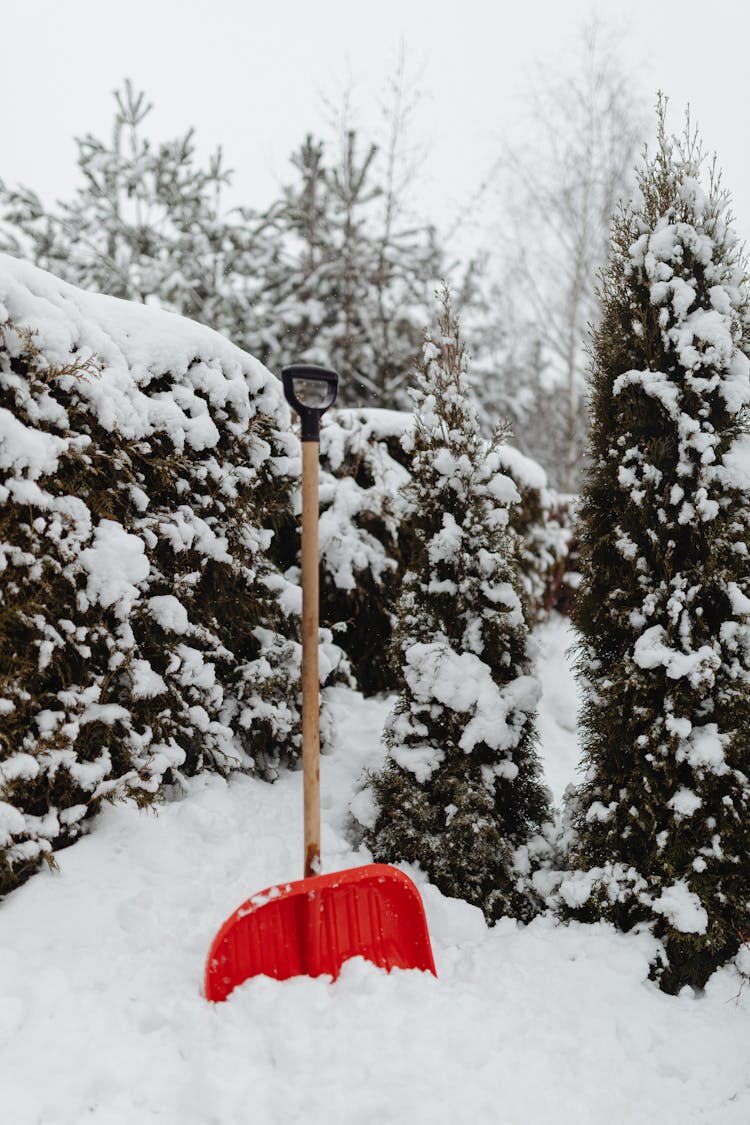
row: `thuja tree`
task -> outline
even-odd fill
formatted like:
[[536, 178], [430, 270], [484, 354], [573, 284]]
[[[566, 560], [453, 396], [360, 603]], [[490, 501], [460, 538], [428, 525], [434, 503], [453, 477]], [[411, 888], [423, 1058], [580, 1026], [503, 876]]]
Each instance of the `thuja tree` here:
[[398, 703], [386, 726], [387, 759], [384, 768], [368, 782], [374, 801], [365, 838], [376, 860], [417, 862], [443, 892], [479, 905], [491, 921], [506, 913], [529, 918], [535, 907], [524, 880], [529, 864], [528, 842], [545, 816], [546, 792], [541, 785], [535, 747], [534, 714], [539, 692], [528, 653], [528, 632], [519, 595], [514, 536], [509, 529], [509, 506], [519, 499], [513, 482], [502, 472], [499, 448], [504, 436], [500, 431], [488, 442], [481, 438], [478, 414], [470, 395], [465, 354], [446, 290], [437, 338], [427, 337], [416, 379], [414, 429], [404, 440], [411, 455], [412, 482], [407, 491], [416, 545], [397, 608], [391, 653], [399, 689]]
[[747, 324], [748, 291], [741, 250], [731, 227], [726, 195], [713, 168], [705, 192], [700, 184], [705, 159], [689, 120], [680, 141], [666, 134], [664, 101], [659, 100], [657, 149], [644, 157], [638, 176], [642, 200], [615, 219], [610, 260], [601, 284], [602, 321], [594, 337], [590, 469], [582, 497], [583, 582], [573, 615], [580, 633], [579, 664], [586, 696], [582, 717], [587, 773], [573, 804], [575, 876], [562, 885], [564, 898], [581, 916], [609, 918], [624, 927], [650, 920], [664, 948], [652, 970], [666, 991], [704, 983], [712, 970], [736, 951], [750, 927], [750, 621], [747, 496], [750, 443], [743, 419], [750, 394]]

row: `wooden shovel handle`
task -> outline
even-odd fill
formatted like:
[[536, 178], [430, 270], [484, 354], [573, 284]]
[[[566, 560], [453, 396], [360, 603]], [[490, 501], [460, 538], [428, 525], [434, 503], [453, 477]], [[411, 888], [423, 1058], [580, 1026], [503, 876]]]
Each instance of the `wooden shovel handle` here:
[[320, 870], [320, 763], [318, 637], [319, 615], [318, 478], [319, 443], [305, 440], [302, 444], [302, 518], [301, 543], [302, 585], [302, 741], [304, 804], [304, 878], [318, 874]]

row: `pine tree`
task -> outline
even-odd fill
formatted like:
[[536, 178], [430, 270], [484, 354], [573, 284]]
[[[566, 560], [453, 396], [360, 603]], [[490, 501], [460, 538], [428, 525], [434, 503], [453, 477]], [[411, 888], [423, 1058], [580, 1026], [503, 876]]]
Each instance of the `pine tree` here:
[[[78, 837], [104, 801], [129, 796], [144, 804], [159, 798], [165, 785], [202, 770], [251, 772], [270, 780], [298, 759], [300, 744], [299, 589], [276, 561], [275, 539], [295, 540], [289, 531], [299, 452], [278, 380], [215, 333], [184, 319], [75, 290], [33, 266], [0, 255], [0, 823], [0, 896], [31, 874], [45, 857]], [[321, 686], [347, 679], [344, 655], [321, 630]], [[332, 725], [324, 694], [320, 726], [324, 743]]]
[[428, 335], [416, 377], [414, 433], [407, 440], [413, 479], [408, 491], [416, 545], [397, 610], [391, 653], [401, 693], [385, 730], [389, 754], [384, 769], [369, 780], [378, 813], [364, 838], [377, 860], [418, 862], [443, 892], [481, 906], [490, 921], [509, 913], [526, 918], [534, 911], [530, 895], [523, 889], [522, 870], [525, 847], [544, 816], [546, 800], [534, 746], [534, 712], [539, 693], [528, 652], [528, 634], [518, 590], [514, 539], [508, 527], [509, 505], [519, 500], [514, 484], [500, 469], [501, 430], [488, 443], [480, 437], [478, 412], [470, 397], [464, 348], [446, 288], [436, 341]]
[[410, 479], [400, 442], [413, 417], [405, 412], [367, 408], [362, 410], [336, 410], [325, 416], [321, 431], [320, 543], [321, 565], [321, 621], [330, 627], [349, 660], [358, 685], [366, 696], [395, 690], [388, 657], [394, 607], [399, 595], [410, 533], [409, 520], [404, 518], [402, 498]]
[[326, 319], [330, 295], [324, 287], [323, 277], [328, 257], [328, 217], [330, 209], [330, 193], [323, 155], [323, 144], [309, 135], [291, 157], [294, 175], [282, 189], [281, 198], [274, 201], [265, 212], [264, 220], [275, 247], [275, 253], [262, 265], [263, 285], [258, 311], [258, 332], [249, 349], [273, 370], [280, 370], [283, 365], [297, 360], [320, 361], [323, 357], [315, 353], [315, 340]]
[[265, 263], [274, 254], [265, 221], [250, 212], [224, 213], [221, 195], [232, 179], [219, 148], [203, 168], [197, 163], [193, 129], [173, 140], [154, 145], [143, 131], [153, 105], [128, 81], [115, 93], [116, 107], [111, 142], [89, 134], [77, 139], [78, 165], [83, 180], [74, 197], [48, 212], [34, 192], [27, 189], [9, 190], [0, 183], [0, 248], [27, 258], [71, 283], [109, 295], [157, 305], [208, 324], [245, 348], [257, 336], [253, 309], [257, 302]]
[[442, 270], [433, 227], [407, 214], [403, 201], [409, 185], [398, 152], [405, 110], [396, 110], [385, 147], [372, 142], [347, 121], [342, 128], [338, 154], [331, 159], [322, 142], [309, 135], [292, 157], [293, 174], [278, 197], [262, 213], [245, 206], [228, 212], [222, 201], [231, 176], [218, 149], [203, 167], [197, 160], [192, 129], [172, 141], [154, 144], [146, 132], [152, 104], [126, 80], [117, 98], [111, 141], [87, 135], [77, 140], [81, 184], [74, 198], [48, 210], [33, 190], [0, 185], [0, 249], [30, 260], [71, 283], [121, 298], [156, 304], [209, 325], [277, 371], [288, 362], [303, 360], [331, 365], [344, 373], [339, 401], [356, 405], [403, 405], [405, 377], [418, 357], [431, 287]]
[[657, 151], [645, 155], [637, 175], [642, 201], [624, 210], [615, 222], [610, 259], [601, 281], [601, 325], [593, 336], [591, 463], [582, 498], [581, 532], [585, 553], [583, 584], [573, 614], [580, 633], [579, 664], [586, 695], [582, 718], [587, 774], [573, 802], [574, 865], [581, 870], [563, 885], [563, 898], [583, 917], [605, 917], [626, 928], [647, 920], [663, 942], [664, 954], [653, 970], [665, 990], [676, 991], [685, 983], [701, 987], [713, 969], [736, 951], [750, 924], [750, 622], [747, 489], [750, 484], [745, 413], [750, 396], [747, 283], [742, 252], [731, 226], [727, 197], [713, 166], [708, 192], [699, 184], [705, 161], [689, 117], [681, 140], [666, 134], [664, 99], [659, 98]]
[[353, 128], [346, 128], [337, 159], [328, 159], [324, 144], [310, 135], [292, 158], [294, 176], [264, 217], [276, 253], [262, 260], [263, 285], [257, 312], [263, 327], [249, 348], [273, 369], [300, 359], [332, 365], [346, 375], [339, 392], [342, 405], [403, 405], [405, 377], [418, 357], [428, 291], [439, 271], [440, 256], [431, 226], [405, 224], [389, 164], [383, 171], [380, 149]]

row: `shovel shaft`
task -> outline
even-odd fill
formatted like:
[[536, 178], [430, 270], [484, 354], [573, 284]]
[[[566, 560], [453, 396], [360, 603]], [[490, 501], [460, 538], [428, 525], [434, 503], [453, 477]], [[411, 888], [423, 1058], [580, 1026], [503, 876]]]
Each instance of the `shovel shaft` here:
[[302, 444], [302, 513], [301, 550], [302, 578], [302, 721], [304, 797], [304, 878], [318, 874], [320, 867], [320, 775], [318, 633], [319, 615], [318, 491], [318, 473], [319, 443], [305, 440]]

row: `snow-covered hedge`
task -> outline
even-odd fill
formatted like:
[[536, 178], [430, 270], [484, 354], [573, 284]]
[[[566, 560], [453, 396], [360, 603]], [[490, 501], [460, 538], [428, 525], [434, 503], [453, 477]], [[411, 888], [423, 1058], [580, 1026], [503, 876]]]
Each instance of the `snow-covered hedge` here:
[[[260, 364], [208, 329], [159, 310], [82, 292], [27, 264], [0, 255], [0, 835], [0, 893], [22, 881], [53, 849], [73, 840], [102, 799], [129, 794], [148, 804], [165, 778], [202, 769], [251, 769], [266, 775], [297, 752], [298, 591], [268, 559], [274, 527], [290, 511], [290, 492], [298, 471], [298, 447], [278, 382]], [[342, 654], [324, 645], [325, 674]]]
[[385, 656], [392, 629], [392, 615], [400, 588], [408, 546], [409, 528], [404, 523], [404, 492], [410, 480], [406, 456], [400, 445], [403, 434], [414, 422], [411, 414], [371, 408], [358, 410], [338, 410], [325, 417], [321, 431], [321, 504], [320, 541], [322, 568], [321, 604], [322, 620], [334, 628], [337, 641], [346, 652], [359, 685], [367, 695], [394, 688], [394, 681]]
[[569, 610], [569, 602], [560, 597], [560, 587], [565, 586], [570, 577], [569, 571], [572, 535], [568, 510], [570, 498], [561, 496], [548, 487], [546, 473], [540, 464], [505, 441], [498, 448], [500, 467], [514, 481], [520, 500], [510, 508], [510, 525], [518, 537], [520, 583], [525, 599], [526, 618], [529, 623], [538, 622], [553, 608]]
[[[361, 688], [367, 693], [395, 689], [395, 679], [387, 659], [394, 609], [413, 550], [413, 521], [403, 500], [410, 481], [409, 459], [401, 440], [413, 431], [414, 413], [371, 409], [333, 411], [324, 418], [321, 433], [321, 517], [320, 534], [323, 581], [321, 593], [323, 620], [335, 629], [337, 639], [346, 652]], [[517, 533], [519, 574], [528, 621], [537, 621], [558, 601], [572, 535], [559, 498], [549, 487], [542, 467], [506, 442], [498, 448], [499, 469], [513, 480], [520, 498], [510, 508], [510, 527]]]

